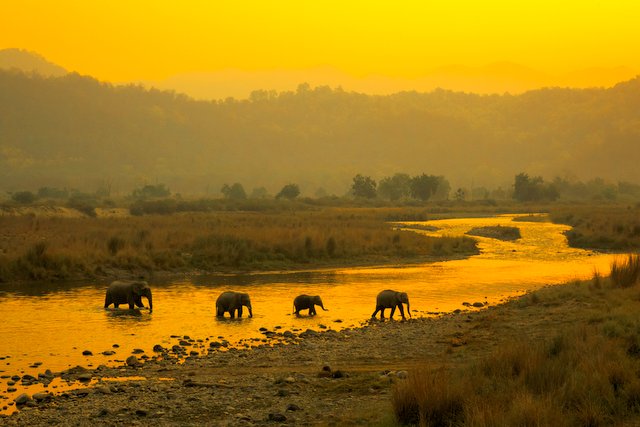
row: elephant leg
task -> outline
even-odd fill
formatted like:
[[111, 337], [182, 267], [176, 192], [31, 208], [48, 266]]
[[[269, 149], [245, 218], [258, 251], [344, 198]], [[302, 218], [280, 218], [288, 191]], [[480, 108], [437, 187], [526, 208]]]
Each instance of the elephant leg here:
[[398, 307], [399, 310], [402, 318], [404, 320], [406, 320], [403, 307], [402, 304], [399, 304]]
[[241, 306], [237, 309], [238, 311], [238, 318], [241, 318], [243, 314], [243, 307]]
[[381, 309], [381, 307], [379, 306], [377, 306], [375, 311], [374, 312], [371, 317], [374, 318], [375, 318], [377, 314]]
[[384, 316], [385, 307], [382, 307], [380, 311], [381, 313], [380, 317], [382, 321], [385, 317]]
[[224, 317], [224, 311], [221, 307], [217, 307], [216, 316], [219, 317]]
[[390, 319], [392, 319], [396, 309], [396, 306], [394, 306], [391, 308]]
[[309, 314], [313, 316], [317, 315], [316, 314], [316, 311], [314, 306], [312, 306], [309, 310]]
[[114, 308], [117, 309], [119, 308], [119, 303], [114, 302]]

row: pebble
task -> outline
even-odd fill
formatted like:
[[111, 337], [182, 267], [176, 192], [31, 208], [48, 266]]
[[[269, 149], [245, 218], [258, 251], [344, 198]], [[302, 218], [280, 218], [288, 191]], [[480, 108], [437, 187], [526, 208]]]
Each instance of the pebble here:
[[83, 374], [79, 374], [77, 378], [79, 381], [86, 382], [90, 381], [92, 378], [92, 377], [91, 373], [81, 373]]
[[44, 392], [38, 392], [33, 395], [32, 398], [37, 401], [43, 401], [52, 398], [52, 396], [50, 393]]
[[132, 351], [132, 354], [140, 354], [144, 353], [144, 350], [137, 348]]
[[286, 416], [282, 415], [284, 414], [276, 413], [271, 413], [268, 415], [268, 419], [269, 421], [278, 422], [283, 422], [287, 420]]
[[30, 397], [27, 393], [23, 393], [16, 397], [14, 401], [16, 404], [17, 405], [21, 405], [25, 404], [29, 401], [31, 400], [31, 395]]
[[106, 356], [110, 356], [115, 354], [115, 351], [109, 350], [105, 351], [103, 351], [102, 354]]
[[94, 354], [89, 350], [84, 350], [82, 353], [82, 355], [88, 356], [92, 356]]
[[286, 411], [299, 411], [301, 409], [298, 405], [294, 404], [288, 404], [286, 408]]
[[136, 367], [141, 365], [141, 362], [136, 358], [138, 357], [131, 355], [133, 356], [129, 356], [126, 360], [126, 364], [129, 366]]

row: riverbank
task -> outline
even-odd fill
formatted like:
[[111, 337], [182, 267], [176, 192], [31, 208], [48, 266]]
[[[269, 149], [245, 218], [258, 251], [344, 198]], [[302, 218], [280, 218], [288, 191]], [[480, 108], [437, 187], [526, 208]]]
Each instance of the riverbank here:
[[215, 273], [246, 272], [409, 263], [457, 258], [478, 253], [476, 242], [468, 237], [431, 237], [409, 231], [393, 229], [388, 222], [389, 217], [399, 215], [396, 209], [345, 209], [268, 213], [254, 212], [221, 212], [121, 217], [117, 216], [94, 218], [67, 216], [10, 215], [0, 216], [0, 282], [28, 280], [58, 281], [63, 280], [88, 280], [171, 273]]
[[[157, 425], [271, 425], [275, 422], [298, 425], [395, 425], [392, 403], [395, 385], [402, 384], [417, 371], [451, 370], [462, 369], [487, 359], [517, 343], [525, 343], [533, 348], [548, 345], [560, 335], [582, 329], [596, 330], [613, 343], [630, 344], [635, 334], [624, 325], [638, 324], [636, 287], [614, 288], [597, 275], [594, 280], [544, 288], [500, 305], [477, 311], [461, 311], [436, 318], [422, 318], [405, 321], [371, 321], [362, 327], [338, 332], [330, 330], [294, 332], [277, 330], [263, 331], [264, 341], [253, 341], [247, 350], [226, 349], [223, 341], [201, 340], [181, 336], [173, 350], [188, 355], [184, 363], [178, 365], [172, 357], [153, 359], [154, 355], [137, 355], [115, 368], [101, 367], [91, 372], [78, 367], [58, 375], [70, 381], [91, 379], [92, 385], [52, 396], [41, 395], [21, 406], [20, 411], [2, 421], [8, 425], [115, 425], [120, 424]], [[624, 422], [638, 421], [637, 412], [626, 411]], [[629, 385], [637, 377], [637, 370], [623, 375]], [[622, 420], [606, 414], [603, 420]]]

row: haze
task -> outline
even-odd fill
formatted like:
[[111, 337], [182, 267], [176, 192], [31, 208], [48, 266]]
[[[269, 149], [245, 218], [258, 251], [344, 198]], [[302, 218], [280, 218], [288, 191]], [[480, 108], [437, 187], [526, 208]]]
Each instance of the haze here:
[[541, 1], [522, 3], [499, 1], [322, 2], [262, 1], [219, 2], [199, 1], [171, 2], [167, 1], [91, 2], [68, 0], [44, 2], [30, 0], [2, 2], [0, 49], [15, 47], [37, 52], [65, 69], [112, 82], [141, 82], [158, 87], [175, 89], [199, 98], [247, 97], [253, 89], [293, 90], [303, 80], [315, 86], [325, 84], [372, 94], [386, 94], [404, 90], [428, 91], [437, 87], [480, 93], [516, 93], [545, 86], [606, 87], [635, 76], [640, 68], [637, 28], [640, 5], [633, 1]]

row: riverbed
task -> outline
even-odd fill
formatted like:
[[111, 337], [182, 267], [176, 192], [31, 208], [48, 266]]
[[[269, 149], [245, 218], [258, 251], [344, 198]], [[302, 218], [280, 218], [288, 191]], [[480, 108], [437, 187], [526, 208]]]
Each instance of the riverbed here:
[[[480, 302], [488, 306], [539, 287], [589, 277], [597, 270], [606, 275], [614, 256], [568, 247], [563, 233], [567, 226], [543, 222], [513, 222], [514, 214], [495, 217], [455, 219], [422, 222], [418, 224], [436, 227], [437, 231], [415, 231], [435, 235], [461, 235], [472, 228], [498, 225], [519, 227], [522, 239], [507, 241], [478, 237], [481, 254], [466, 259], [405, 266], [332, 269], [317, 271], [198, 276], [165, 283], [150, 283], [153, 289], [154, 311], [142, 310], [131, 312], [124, 305], [118, 310], [105, 310], [103, 306], [106, 284], [55, 284], [5, 285], [0, 293], [0, 375], [7, 376], [42, 373], [46, 369], [56, 372], [77, 365], [89, 367], [121, 364], [137, 348], [151, 357], [155, 343], [169, 348], [180, 339], [228, 341], [230, 346], [248, 346], [264, 337], [259, 329], [300, 332], [309, 329], [340, 329], [359, 326], [368, 320], [375, 308], [375, 296], [380, 290], [393, 289], [408, 292], [411, 304], [411, 314], [415, 317], [433, 316], [459, 309], [472, 309], [462, 304]], [[215, 314], [215, 299], [224, 290], [248, 292], [251, 296], [254, 317], [238, 319], [216, 319]], [[298, 294], [321, 295], [328, 312], [318, 308], [318, 316], [292, 316], [292, 300]], [[13, 392], [7, 391], [10, 378], [1, 378], [0, 396], [10, 399], [21, 390], [18, 382]], [[411, 227], [416, 223], [394, 224]]]

